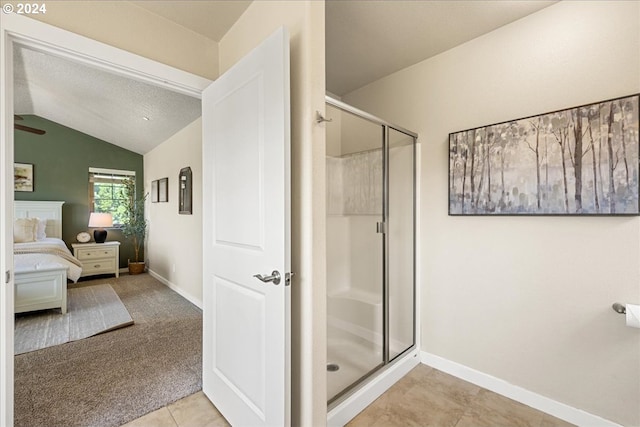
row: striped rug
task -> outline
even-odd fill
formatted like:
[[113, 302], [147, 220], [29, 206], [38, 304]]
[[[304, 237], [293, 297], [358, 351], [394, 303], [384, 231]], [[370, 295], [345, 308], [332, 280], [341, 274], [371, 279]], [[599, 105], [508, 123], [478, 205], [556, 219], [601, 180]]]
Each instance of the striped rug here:
[[110, 284], [101, 284], [94, 286], [78, 288], [68, 290], [68, 314], [61, 314], [59, 309], [46, 310], [35, 312], [17, 314], [15, 321], [14, 348], [16, 355], [25, 353], [86, 338], [133, 324], [133, 319]]

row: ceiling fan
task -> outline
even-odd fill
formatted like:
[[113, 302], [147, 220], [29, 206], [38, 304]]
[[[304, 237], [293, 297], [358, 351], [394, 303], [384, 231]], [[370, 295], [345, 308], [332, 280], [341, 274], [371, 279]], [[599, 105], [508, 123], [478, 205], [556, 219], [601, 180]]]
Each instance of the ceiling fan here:
[[46, 131], [39, 129], [27, 126], [22, 125], [15, 123], [15, 121], [24, 120], [24, 118], [18, 115], [14, 115], [14, 127], [15, 129], [27, 132], [33, 133], [38, 135], [42, 135], [46, 133]]

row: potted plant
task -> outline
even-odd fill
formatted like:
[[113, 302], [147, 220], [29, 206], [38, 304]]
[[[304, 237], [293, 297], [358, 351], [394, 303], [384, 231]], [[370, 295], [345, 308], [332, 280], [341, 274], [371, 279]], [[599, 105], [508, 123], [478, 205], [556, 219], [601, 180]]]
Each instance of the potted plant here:
[[127, 200], [122, 230], [124, 237], [132, 239], [135, 256], [135, 261], [129, 260], [128, 269], [129, 267], [129, 274], [139, 274], [144, 272], [145, 268], [145, 264], [144, 260], [140, 261], [139, 256], [140, 252], [140, 248], [144, 241], [147, 229], [147, 222], [144, 216], [144, 207], [146, 196], [140, 198], [136, 198], [135, 187], [135, 179], [132, 177], [124, 180], [124, 184], [126, 193], [125, 196]]

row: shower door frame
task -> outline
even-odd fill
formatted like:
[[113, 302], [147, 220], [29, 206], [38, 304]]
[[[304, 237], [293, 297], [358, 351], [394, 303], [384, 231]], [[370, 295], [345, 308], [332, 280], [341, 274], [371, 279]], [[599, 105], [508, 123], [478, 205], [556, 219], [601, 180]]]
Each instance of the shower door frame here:
[[[336, 99], [326, 94], [325, 103], [345, 112], [352, 114], [382, 127], [383, 131], [382, 157], [383, 161], [382, 210], [382, 221], [384, 229], [383, 236], [383, 290], [382, 294], [383, 312], [383, 352], [382, 363], [363, 375], [328, 401], [328, 409], [331, 410], [358, 390], [361, 385], [378, 373], [383, 372], [405, 356], [415, 350], [417, 346], [417, 274], [416, 258], [417, 250], [417, 145], [418, 134], [389, 122]], [[412, 327], [412, 344], [407, 348], [392, 358], [390, 358], [389, 303], [389, 249], [388, 226], [389, 208], [388, 204], [389, 192], [389, 154], [390, 128], [404, 134], [413, 139], [412, 149], [413, 161], [413, 225], [413, 239], [412, 243], [413, 249], [412, 278], [413, 304]]]

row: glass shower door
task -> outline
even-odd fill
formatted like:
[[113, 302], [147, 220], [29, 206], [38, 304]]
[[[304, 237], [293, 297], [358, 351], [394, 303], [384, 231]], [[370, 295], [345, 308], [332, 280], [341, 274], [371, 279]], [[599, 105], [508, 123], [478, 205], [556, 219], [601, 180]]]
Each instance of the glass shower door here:
[[327, 124], [327, 281], [328, 347], [327, 351], [328, 399], [330, 403], [343, 394], [383, 363], [383, 281], [384, 273], [383, 246], [383, 235], [377, 231], [382, 220], [383, 204], [383, 126], [327, 104], [327, 116], [333, 120]]
[[415, 341], [414, 327], [415, 321], [415, 221], [415, 142], [414, 137], [388, 127], [388, 194], [386, 247], [388, 251], [388, 263], [387, 290], [385, 294], [387, 301], [389, 356], [387, 360], [391, 361], [413, 345]]

